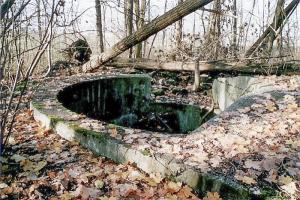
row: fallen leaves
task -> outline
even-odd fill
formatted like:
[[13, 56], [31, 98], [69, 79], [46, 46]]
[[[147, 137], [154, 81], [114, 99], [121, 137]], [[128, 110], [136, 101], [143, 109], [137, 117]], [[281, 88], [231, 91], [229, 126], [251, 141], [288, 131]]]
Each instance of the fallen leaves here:
[[[163, 179], [159, 173], [155, 174], [146, 174], [130, 164], [116, 164], [110, 161], [100, 157], [96, 157], [90, 152], [81, 147], [78, 143], [67, 142], [49, 130], [44, 131], [34, 124], [31, 118], [25, 115], [17, 118], [23, 122], [25, 118], [30, 121], [19, 126], [19, 130], [24, 131], [21, 138], [14, 134], [17, 150], [9, 159], [19, 165], [24, 172], [20, 171], [14, 176], [13, 180], [9, 179], [10, 175], [6, 176], [0, 184], [1, 191], [0, 198], [6, 198], [17, 193], [20, 198], [27, 199], [62, 199], [66, 200], [79, 199], [98, 199], [109, 200], [129, 198], [138, 199], [157, 199], [162, 198], [166, 199], [170, 198], [177, 199], [199, 199], [187, 185], [170, 181]], [[26, 128], [26, 124], [32, 124], [29, 132]]]
[[[296, 199], [300, 192], [299, 187], [296, 182], [291, 182], [287, 184], [280, 187], [286, 192], [286, 193], [290, 195], [291, 199]], [[298, 195], [296, 194], [298, 193]]]
[[[113, 137], [120, 137], [147, 155], [153, 155], [153, 151], [165, 154], [171, 154], [180, 159], [184, 159], [185, 164], [201, 169], [209, 170], [213, 168], [220, 169], [221, 173], [227, 173], [234, 169], [243, 171], [244, 173], [233, 173], [235, 178], [245, 184], [256, 187], [258, 183], [264, 183], [276, 184], [285, 191], [295, 195], [299, 189], [299, 158], [296, 153], [300, 148], [299, 142], [300, 118], [298, 94], [285, 95], [284, 100], [276, 100], [268, 98], [256, 101], [253, 105], [234, 111], [229, 114], [224, 113], [216, 119], [213, 125], [209, 126], [200, 134], [196, 133], [183, 137], [174, 136], [170, 137], [162, 134], [152, 134], [129, 131], [118, 133], [117, 129], [111, 128], [108, 133]], [[166, 181], [159, 177], [145, 174], [129, 164], [123, 165], [117, 165], [102, 158], [95, 158], [87, 151], [75, 144], [67, 142], [54, 135], [51, 130], [47, 130], [36, 136], [32, 133], [36, 131], [37, 125], [25, 114], [24, 114], [17, 118], [18, 122], [14, 128], [14, 132], [21, 132], [12, 141], [18, 145], [23, 142], [28, 144], [28, 141], [38, 141], [29, 147], [20, 146], [20, 149], [25, 149], [42, 155], [34, 157], [23, 152], [13, 152], [17, 155], [11, 159], [17, 162], [22, 162], [22, 169], [30, 171], [41, 171], [33, 182], [30, 178], [17, 176], [16, 180], [22, 180], [26, 184], [36, 184], [41, 179], [45, 179], [51, 187], [55, 188], [55, 197], [64, 199], [79, 198], [83, 197], [90, 198], [88, 193], [97, 194], [99, 199], [116, 199], [129, 197], [138, 197], [142, 199], [175, 198], [181, 199], [196, 198], [191, 189], [184, 184]], [[208, 193], [205, 199], [220, 199], [219, 193]], [[36, 193], [26, 197], [24, 199], [37, 198]], [[38, 165], [42, 166], [46, 163], [40, 163], [46, 159], [48, 164], [39, 169]], [[13, 191], [9, 186], [7, 191]]]
[[208, 192], [207, 195], [203, 200], [222, 200], [222, 199], [218, 193], [214, 192]]
[[246, 168], [250, 168], [258, 170], [262, 169], [261, 168], [261, 164], [263, 164], [259, 161], [247, 160], [245, 163], [244, 167]]
[[257, 183], [254, 178], [246, 176], [235, 175], [235, 178], [240, 181], [246, 184], [251, 185], [256, 184]]
[[278, 181], [279, 185], [287, 185], [291, 183], [292, 181], [293, 183], [293, 178], [292, 178], [289, 176], [279, 176], [279, 177]]
[[175, 193], [179, 191], [181, 189], [182, 185], [182, 183], [178, 182], [180, 183], [176, 183], [171, 181], [171, 183], [170, 181], [167, 185], [166, 190], [171, 193]]
[[41, 161], [37, 163], [33, 162], [29, 161], [31, 160], [25, 159], [27, 160], [22, 160], [20, 163], [20, 165], [23, 169], [24, 171], [28, 171], [37, 173], [47, 165], [47, 161]]
[[101, 180], [96, 180], [95, 183], [94, 183], [96, 188], [98, 189], [102, 189], [104, 186], [104, 182]]

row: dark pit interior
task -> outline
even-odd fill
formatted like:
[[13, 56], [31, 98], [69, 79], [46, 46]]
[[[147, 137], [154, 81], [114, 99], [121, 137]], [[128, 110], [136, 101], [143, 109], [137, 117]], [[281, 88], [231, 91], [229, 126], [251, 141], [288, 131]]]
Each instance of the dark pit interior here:
[[58, 100], [67, 108], [75, 112], [84, 114], [91, 118], [122, 126], [141, 129], [158, 132], [177, 133], [187, 133], [194, 130], [207, 120], [201, 118], [208, 112], [206, 110], [194, 105], [187, 105], [172, 103], [163, 103], [153, 102], [150, 100], [151, 82], [151, 77], [144, 75], [119, 75], [121, 76], [110, 77], [106, 77], [95, 80], [78, 83], [67, 87], [58, 93]]

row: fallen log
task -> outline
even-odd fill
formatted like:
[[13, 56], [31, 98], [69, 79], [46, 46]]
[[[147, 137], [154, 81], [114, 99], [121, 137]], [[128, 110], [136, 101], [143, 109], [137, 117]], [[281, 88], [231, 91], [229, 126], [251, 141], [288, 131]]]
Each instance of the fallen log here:
[[[218, 61], [199, 61], [199, 71], [202, 73], [224, 73], [249, 74], [274, 75], [288, 74], [292, 73], [296, 74], [300, 74], [300, 61], [290, 61], [282, 63], [273, 63], [272, 65], [264, 63], [259, 63], [238, 61], [234, 62]], [[134, 59], [116, 58], [111, 61], [105, 64], [106, 66], [119, 68], [132, 67], [138, 69], [158, 70], [177, 71], [195, 71], [195, 62], [183, 62], [179, 61], [163, 62], [159, 62], [155, 60], [147, 59]]]
[[159, 17], [158, 17], [142, 27], [133, 34], [126, 37], [120, 41], [111, 48], [107, 50], [95, 58], [90, 60], [81, 67], [84, 72], [90, 71], [97, 68], [119, 55], [130, 48], [143, 41], [177, 21], [189, 14], [204, 6], [213, 1], [214, 0], [187, 0], [177, 5], [175, 8], [174, 8]]

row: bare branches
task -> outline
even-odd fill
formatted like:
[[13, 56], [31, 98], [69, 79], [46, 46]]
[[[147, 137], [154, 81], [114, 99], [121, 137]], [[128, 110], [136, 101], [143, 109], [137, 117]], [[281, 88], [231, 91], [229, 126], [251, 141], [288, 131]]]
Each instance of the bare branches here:
[[[41, 37], [39, 45], [35, 53], [34, 52], [34, 48], [31, 49], [23, 45], [22, 41], [26, 41], [28, 37], [28, 33], [22, 33], [23, 21], [21, 20], [24, 14], [23, 12], [27, 7], [30, 1], [31, 0], [26, 0], [16, 8], [17, 12], [13, 12], [9, 13], [11, 17], [1, 21], [5, 28], [1, 33], [0, 38], [1, 47], [0, 51], [1, 55], [0, 62], [1, 70], [3, 70], [2, 75], [4, 79], [0, 84], [0, 104], [1, 102], [0, 109], [1, 120], [0, 127], [0, 155], [1, 155], [12, 130], [16, 115], [19, 109], [20, 104], [27, 87], [28, 81], [36, 68], [42, 56], [49, 45], [53, 38], [53, 30], [61, 5], [62, 0], [47, 2], [51, 6], [50, 11], [50, 15], [44, 15], [47, 19], [47, 25], [45, 28], [44, 34], [40, 34]], [[16, 98], [16, 87], [22, 80], [23, 82], [21, 89]], [[24, 56], [29, 52], [34, 54], [34, 55], [31, 61], [27, 57], [25, 65], [25, 60]], [[5, 88], [6, 93], [5, 98], [1, 89]], [[25, 16], [28, 20], [30, 17]], [[11, 81], [9, 76], [12, 76]], [[23, 73], [24, 69], [26, 73]], [[21, 76], [23, 76], [21, 80]], [[6, 99], [6, 101], [2, 100]]]
[[7, 0], [1, 5], [0, 10], [0, 19], [3, 19], [8, 12], [9, 10], [13, 5], [15, 1], [16, 0]]
[[133, 46], [145, 40], [152, 35], [155, 34], [161, 30], [172, 24], [183, 17], [191, 13], [213, 1], [214, 0], [186, 0], [171, 10], [147, 24], [139, 30], [125, 38], [116, 44], [110, 49], [101, 54], [97, 58], [90, 61], [86, 63], [83, 67], [83, 71], [87, 71], [92, 70], [98, 67], [112, 59]]
[[273, 22], [264, 32], [253, 45], [249, 48], [245, 54], [245, 57], [249, 57], [253, 55], [253, 53], [259, 49], [263, 43], [265, 39], [266, 38], [268, 37], [270, 33], [275, 33], [275, 39], [278, 35], [280, 33], [276, 31], [280, 30], [281, 31], [282, 29], [280, 27], [284, 26], [285, 21], [289, 18], [299, 4], [300, 0], [293, 0], [286, 8], [284, 11], [284, 14], [280, 23], [277, 21]]

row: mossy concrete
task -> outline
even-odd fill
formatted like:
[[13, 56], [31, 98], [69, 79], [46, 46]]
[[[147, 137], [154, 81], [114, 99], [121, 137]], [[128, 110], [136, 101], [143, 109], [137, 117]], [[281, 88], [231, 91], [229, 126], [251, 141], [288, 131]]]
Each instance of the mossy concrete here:
[[[276, 196], [276, 191], [266, 194], [262, 192], [256, 196], [250, 186], [246, 186], [235, 180], [222, 174], [215, 174], [212, 172], [203, 172], [197, 167], [188, 165], [182, 160], [171, 154], [162, 154], [151, 151], [151, 149], [133, 147], [134, 144], [126, 143], [111, 134], [111, 130], [117, 128], [121, 129], [117, 134], [122, 134], [128, 130], [102, 122], [83, 117], [65, 107], [62, 103], [57, 100], [57, 95], [65, 88], [72, 87], [80, 82], [88, 82], [101, 79], [116, 78], [116, 76], [88, 76], [80, 77], [75, 76], [70, 78], [48, 83], [38, 91], [35, 98], [31, 103], [31, 107], [34, 112], [34, 118], [47, 128], [51, 128], [57, 133], [68, 140], [73, 140], [77, 141], [82, 145], [91, 150], [96, 154], [110, 158], [116, 162], [123, 163], [128, 162], [135, 163], [139, 168], [148, 173], [160, 173], [162, 177], [171, 178], [175, 180], [184, 182], [193, 188], [201, 194], [211, 191], [219, 192], [223, 199], [237, 199], [270, 198], [270, 196]], [[244, 98], [229, 106], [228, 111], [238, 109], [244, 100]], [[250, 105], [254, 98], [259, 98], [259, 91], [254, 95], [249, 95], [245, 97]], [[121, 75], [117, 77], [129, 78], [136, 77], [149, 79], [141, 75]], [[271, 93], [278, 97], [285, 93], [283, 90]], [[180, 134], [168, 136], [175, 137], [179, 139], [186, 136]], [[217, 116], [213, 120], [209, 120], [206, 126], [215, 122]], [[201, 134], [201, 129], [199, 129], [197, 134]], [[129, 134], [136, 130], [131, 130]], [[123, 90], [122, 86], [118, 89]], [[249, 87], [246, 83], [244, 86]], [[185, 111], [188, 112], [189, 108]], [[261, 190], [266, 191], [262, 188]]]

